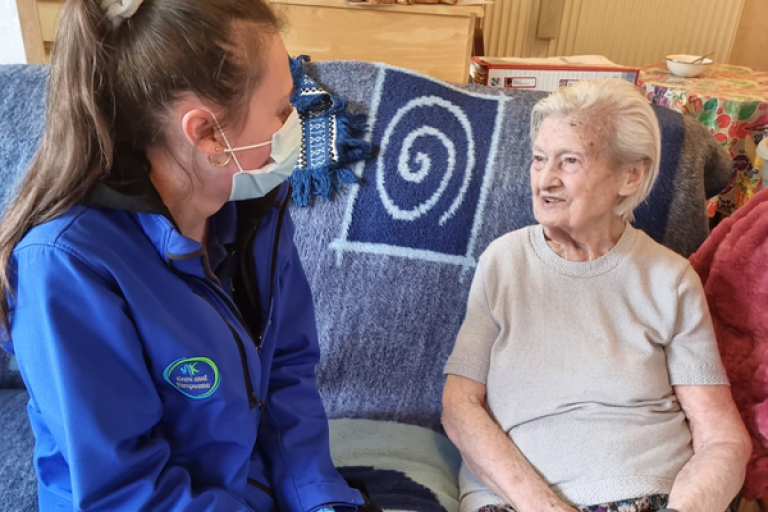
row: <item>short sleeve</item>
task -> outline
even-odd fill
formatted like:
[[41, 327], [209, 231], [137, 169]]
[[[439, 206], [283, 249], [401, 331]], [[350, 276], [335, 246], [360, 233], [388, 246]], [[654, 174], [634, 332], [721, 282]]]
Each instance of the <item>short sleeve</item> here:
[[688, 263], [678, 285], [678, 296], [677, 311], [674, 335], [665, 349], [671, 385], [725, 385], [729, 384], [719, 353], [712, 323], [703, 288], [699, 277]]
[[486, 382], [490, 364], [491, 349], [499, 334], [499, 327], [493, 318], [487, 298], [484, 273], [481, 259], [476, 271], [470, 290], [465, 318], [457, 337], [453, 351], [444, 369], [444, 373], [465, 377], [482, 383]]

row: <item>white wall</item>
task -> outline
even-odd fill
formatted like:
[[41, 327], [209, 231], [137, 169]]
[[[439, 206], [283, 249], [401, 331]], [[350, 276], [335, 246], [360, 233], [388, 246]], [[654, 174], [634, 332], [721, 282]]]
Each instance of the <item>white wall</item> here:
[[26, 56], [16, 2], [16, 0], [0, 0], [0, 64], [10, 64], [27, 63]]

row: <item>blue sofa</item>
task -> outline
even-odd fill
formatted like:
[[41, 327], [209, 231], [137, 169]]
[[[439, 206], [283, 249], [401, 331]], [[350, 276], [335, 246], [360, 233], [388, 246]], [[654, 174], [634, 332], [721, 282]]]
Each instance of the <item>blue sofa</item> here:
[[[353, 168], [360, 180], [357, 185], [340, 187], [329, 201], [314, 198], [307, 207], [291, 207], [297, 229], [296, 238], [314, 294], [323, 353], [317, 379], [331, 422], [331, 442], [334, 459], [344, 474], [366, 480], [370, 494], [385, 510], [411, 510], [421, 512], [456, 512], [458, 493], [456, 479], [460, 456], [441, 431], [439, 422], [442, 370], [463, 317], [466, 297], [478, 256], [494, 238], [534, 222], [530, 206], [528, 175], [530, 156], [528, 126], [530, 109], [543, 93], [506, 91], [475, 86], [453, 87], [404, 70], [368, 63], [333, 62], [305, 65], [306, 74], [324, 89], [347, 101], [350, 112], [367, 114], [373, 155]], [[702, 126], [675, 113], [658, 109], [663, 135], [662, 173], [649, 201], [638, 210], [636, 225], [667, 246], [684, 255], [692, 254], [709, 233], [703, 201], [725, 187], [730, 176], [730, 158]], [[38, 145], [43, 118], [47, 68], [31, 66], [7, 66], [0, 69], [0, 189], [6, 201]], [[0, 511], [36, 511], [36, 482], [31, 460], [34, 446], [25, 411], [27, 395], [10, 355], [0, 352]]]

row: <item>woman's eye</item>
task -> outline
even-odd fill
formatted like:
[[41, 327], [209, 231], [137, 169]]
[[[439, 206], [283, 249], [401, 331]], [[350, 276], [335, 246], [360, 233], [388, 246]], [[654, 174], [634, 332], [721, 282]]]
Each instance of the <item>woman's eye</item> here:
[[565, 157], [565, 162], [569, 164], [576, 164], [578, 163], [578, 159], [573, 157], [567, 157], [566, 159]]
[[534, 162], [538, 162], [539, 163], [544, 162], [544, 157], [538, 155], [534, 155], [533, 158]]

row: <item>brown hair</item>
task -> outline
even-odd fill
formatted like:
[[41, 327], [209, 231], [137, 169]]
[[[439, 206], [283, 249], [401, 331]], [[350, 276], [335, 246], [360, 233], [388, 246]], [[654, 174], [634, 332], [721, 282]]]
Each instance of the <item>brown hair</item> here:
[[97, 181], [108, 177], [113, 165], [116, 144], [127, 144], [140, 154], [151, 146], [165, 148], [165, 115], [170, 104], [186, 94], [193, 94], [220, 110], [222, 123], [241, 123], [251, 94], [261, 81], [264, 47], [264, 36], [278, 32], [280, 23], [265, 0], [145, 0], [134, 16], [116, 25], [107, 20], [98, 0], [68, 0], [62, 9], [53, 49], [46, 103], [46, 120], [41, 145], [27, 172], [18, 194], [5, 212], [0, 229], [0, 330], [5, 330], [4, 337], [10, 337], [8, 297], [12, 294], [9, 264], [14, 247], [31, 228], [54, 218], [82, 200]]

